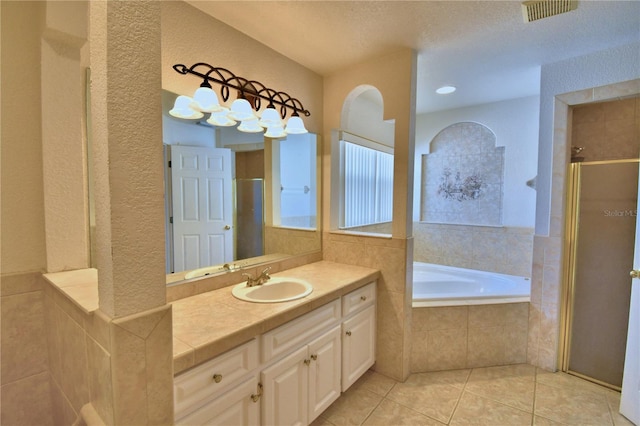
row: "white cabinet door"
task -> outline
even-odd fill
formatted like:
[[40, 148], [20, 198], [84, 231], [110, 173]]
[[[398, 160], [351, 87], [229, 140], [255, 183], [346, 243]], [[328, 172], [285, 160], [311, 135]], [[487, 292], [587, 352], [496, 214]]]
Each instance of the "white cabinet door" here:
[[310, 361], [309, 370], [309, 416], [308, 421], [311, 422], [315, 419], [340, 396], [341, 388], [341, 328], [339, 325], [309, 344], [309, 357]]
[[362, 374], [374, 364], [375, 360], [375, 340], [376, 336], [375, 323], [375, 306], [371, 306], [343, 322], [342, 345], [342, 392], [346, 391]]
[[260, 424], [260, 406], [258, 398], [251, 398], [259, 393], [257, 378], [256, 376], [252, 376], [244, 382], [218, 398], [212, 401], [190, 414], [176, 421], [176, 425], [188, 425], [192, 426], [199, 425], [213, 425], [256, 426]]
[[304, 346], [263, 371], [261, 375], [261, 382], [263, 386], [262, 409], [262, 420], [264, 425], [284, 426], [297, 425], [307, 426], [308, 422], [308, 372], [310, 360], [308, 356], [308, 347]]

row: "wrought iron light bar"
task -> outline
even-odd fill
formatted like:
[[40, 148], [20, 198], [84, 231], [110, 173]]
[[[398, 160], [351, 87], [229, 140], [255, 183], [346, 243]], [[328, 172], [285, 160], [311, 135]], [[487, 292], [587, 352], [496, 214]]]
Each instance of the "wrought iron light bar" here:
[[200, 86], [203, 87], [211, 88], [211, 82], [216, 83], [222, 86], [220, 89], [220, 95], [225, 102], [229, 99], [230, 93], [230, 89], [234, 89], [238, 91], [240, 97], [251, 101], [253, 107], [256, 111], [260, 109], [262, 100], [267, 101], [267, 107], [275, 108], [275, 104], [280, 107], [280, 115], [284, 119], [289, 108], [292, 111], [291, 116], [297, 116], [301, 115], [310, 116], [310, 112], [304, 108], [301, 102], [297, 99], [284, 92], [281, 92], [268, 88], [261, 83], [254, 80], [249, 80], [243, 77], [237, 76], [227, 69], [219, 67], [214, 67], [206, 63], [200, 62], [188, 67], [182, 64], [174, 64], [173, 69], [177, 72], [184, 75], [191, 74], [204, 79]]

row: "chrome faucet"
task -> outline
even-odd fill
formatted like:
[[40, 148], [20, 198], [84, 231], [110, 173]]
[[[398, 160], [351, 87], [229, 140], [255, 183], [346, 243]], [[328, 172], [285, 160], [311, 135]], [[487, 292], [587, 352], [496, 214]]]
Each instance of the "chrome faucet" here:
[[266, 267], [257, 278], [254, 278], [250, 275], [252, 274], [244, 273], [242, 275], [247, 277], [247, 281], [246, 286], [251, 287], [261, 285], [265, 283], [271, 278], [268, 272], [271, 268], [272, 267]]

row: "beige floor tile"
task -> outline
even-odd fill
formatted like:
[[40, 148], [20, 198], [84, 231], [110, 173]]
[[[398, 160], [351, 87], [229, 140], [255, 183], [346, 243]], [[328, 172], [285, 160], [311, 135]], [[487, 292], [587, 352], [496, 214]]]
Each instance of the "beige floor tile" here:
[[534, 416], [534, 419], [533, 426], [554, 426], [563, 425], [565, 424], [561, 423], [539, 416]]
[[445, 423], [449, 421], [462, 391], [464, 383], [468, 375], [468, 370], [458, 370], [450, 372], [424, 373], [411, 375], [405, 383], [397, 383], [387, 396], [387, 398], [437, 420]]
[[469, 392], [518, 409], [531, 413], [533, 412], [535, 382], [528, 377], [513, 376], [486, 380], [470, 380], [465, 387], [465, 391]]
[[444, 424], [428, 417], [416, 411], [389, 400], [385, 399], [380, 404], [367, 419], [364, 424], [366, 426], [417, 426], [443, 426]]
[[629, 421], [626, 417], [619, 413], [620, 399], [620, 393], [615, 391], [609, 391], [606, 395], [609, 408], [612, 419], [615, 426], [633, 426], [633, 423]]
[[322, 413], [322, 417], [333, 425], [339, 426], [348, 425], [361, 425], [379, 404], [383, 397], [368, 390], [357, 386], [351, 388]]
[[562, 423], [578, 425], [612, 425], [612, 422], [606, 397], [590, 390], [586, 390], [579, 388], [550, 386], [539, 382], [536, 386], [535, 409], [535, 414]]
[[575, 376], [561, 372], [549, 372], [545, 370], [538, 369], [536, 375], [536, 382], [555, 387], [578, 389], [602, 395], [605, 395], [611, 391], [606, 388]]
[[445, 384], [460, 388], [463, 388], [467, 382], [471, 370], [467, 369], [461, 370], [453, 370], [422, 373], [412, 374], [409, 378], [406, 383], [410, 381], [417, 384]]
[[398, 381], [371, 370], [367, 370], [364, 374], [353, 386], [363, 388], [377, 394], [382, 396], [386, 396], [391, 389]]
[[333, 424], [323, 417], [322, 416], [318, 416], [310, 425], [311, 426], [334, 426]]
[[532, 422], [532, 414], [499, 403], [473, 394], [468, 392], [464, 392], [459, 402], [452, 419], [450, 425], [466, 425], [470, 424], [481, 425], [525, 425], [530, 426]]
[[473, 369], [469, 377], [469, 382], [503, 378], [508, 377], [514, 377], [527, 378], [533, 381], [535, 377], [536, 368], [527, 364], [516, 364], [514, 365], [510, 365], [490, 367], [478, 368]]

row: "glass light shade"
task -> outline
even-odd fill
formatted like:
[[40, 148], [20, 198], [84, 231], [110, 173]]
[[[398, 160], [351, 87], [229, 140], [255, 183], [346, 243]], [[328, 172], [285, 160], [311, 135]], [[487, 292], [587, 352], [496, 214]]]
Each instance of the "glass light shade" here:
[[195, 110], [208, 113], [221, 111], [222, 109], [219, 103], [217, 95], [211, 88], [203, 87], [199, 87], [195, 92], [190, 107]]
[[240, 125], [239, 125], [237, 129], [242, 132], [249, 133], [256, 133], [263, 132], [264, 130], [258, 123], [258, 122], [257, 118], [251, 118], [253, 119], [242, 120]]
[[264, 136], [272, 138], [282, 138], [287, 136], [287, 135], [282, 126], [272, 125], [268, 127], [266, 132]]
[[174, 103], [174, 107], [169, 112], [170, 115], [178, 118], [189, 119], [196, 119], [204, 117], [201, 112], [193, 110], [190, 106], [192, 102], [191, 98], [187, 96], [182, 95], [177, 97]]
[[236, 121], [229, 118], [227, 114], [228, 114], [228, 109], [224, 108], [221, 112], [212, 113], [208, 120], [207, 118], [207, 123], [211, 124], [215, 126], [224, 127], [229, 127], [234, 126], [238, 123]]
[[307, 129], [306, 129], [302, 120], [299, 116], [293, 116], [289, 118], [285, 130], [286, 134], [303, 134], [308, 133]]
[[443, 86], [437, 89], [436, 88], [436, 93], [441, 94], [450, 94], [456, 91], [456, 87], [447, 85], [448, 86]]
[[259, 123], [261, 126], [267, 128], [271, 126], [278, 126], [282, 127], [282, 121], [279, 114], [275, 108], [267, 107], [262, 113]]
[[237, 99], [233, 101], [231, 106], [231, 110], [228, 116], [234, 120], [241, 121], [256, 118], [250, 103], [245, 99]]

